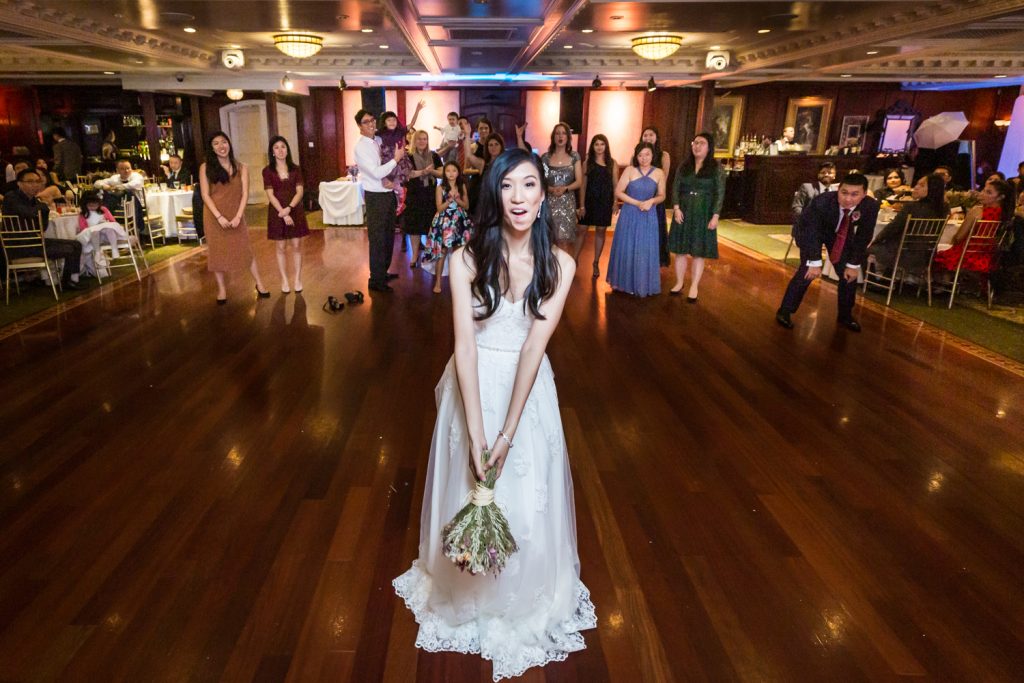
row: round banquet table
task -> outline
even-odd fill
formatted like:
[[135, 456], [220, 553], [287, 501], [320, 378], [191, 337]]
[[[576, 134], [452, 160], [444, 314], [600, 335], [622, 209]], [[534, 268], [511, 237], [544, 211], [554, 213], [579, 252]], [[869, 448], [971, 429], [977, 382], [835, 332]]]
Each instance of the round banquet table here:
[[176, 216], [181, 213], [182, 209], [192, 207], [193, 190], [162, 190], [152, 191], [147, 189], [145, 194], [147, 213], [161, 216], [167, 231], [167, 235], [173, 237], [177, 236], [177, 221]]
[[319, 203], [323, 211], [322, 221], [326, 225], [360, 225], [364, 224], [363, 209], [364, 203], [362, 185], [356, 181], [349, 181], [340, 180], [329, 182], [321, 182], [319, 186]]

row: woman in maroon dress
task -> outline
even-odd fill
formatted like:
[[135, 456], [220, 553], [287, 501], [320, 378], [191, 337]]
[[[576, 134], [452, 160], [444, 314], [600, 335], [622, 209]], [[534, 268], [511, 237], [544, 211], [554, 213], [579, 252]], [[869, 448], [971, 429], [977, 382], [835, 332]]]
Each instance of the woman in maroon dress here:
[[267, 224], [268, 238], [277, 242], [276, 254], [282, 282], [281, 287], [283, 293], [290, 293], [287, 271], [286, 245], [291, 244], [294, 267], [294, 289], [297, 293], [302, 291], [301, 273], [302, 257], [301, 238], [310, 234], [302, 206], [304, 186], [300, 168], [293, 162], [287, 140], [281, 136], [274, 136], [270, 141], [268, 150], [269, 164], [263, 171], [263, 179], [269, 202]]

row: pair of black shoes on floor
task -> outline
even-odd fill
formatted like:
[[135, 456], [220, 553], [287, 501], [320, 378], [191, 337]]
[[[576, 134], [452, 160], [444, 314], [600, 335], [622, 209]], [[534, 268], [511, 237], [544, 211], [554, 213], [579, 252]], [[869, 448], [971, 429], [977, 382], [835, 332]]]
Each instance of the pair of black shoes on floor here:
[[[794, 325], [791, 319], [790, 314], [779, 309], [776, 313], [775, 317], [776, 323], [787, 329], [793, 329]], [[844, 327], [848, 330], [854, 332], [861, 332], [861, 325], [855, 320], [851, 319], [846, 321], [837, 321], [837, 325]]]
[[[380, 285], [372, 284], [368, 285], [368, 288], [373, 291], [384, 292], [390, 292], [394, 291], [391, 286], [385, 283]], [[389, 272], [386, 276], [386, 281], [390, 281], [398, 278], [398, 274]]]
[[[345, 304], [337, 298], [333, 296], [328, 296], [322, 310], [334, 313], [344, 310]], [[360, 291], [346, 292], [344, 296], [349, 304], [360, 304], [364, 302], [366, 296]]]

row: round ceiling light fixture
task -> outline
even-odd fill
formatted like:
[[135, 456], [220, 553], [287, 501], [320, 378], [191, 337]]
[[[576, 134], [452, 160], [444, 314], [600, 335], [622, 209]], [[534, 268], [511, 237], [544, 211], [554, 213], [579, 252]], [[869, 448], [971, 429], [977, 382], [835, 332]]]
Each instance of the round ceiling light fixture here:
[[225, 91], [227, 98], [233, 101], [238, 101], [244, 98], [244, 92], [242, 89], [232, 88]]
[[680, 48], [683, 37], [675, 34], [654, 34], [633, 38], [631, 42], [632, 51], [642, 58], [652, 60], [659, 60], [671, 56]]
[[317, 35], [304, 33], [285, 33], [273, 35], [275, 47], [285, 55], [299, 59], [307, 58], [315, 55], [323, 48], [323, 38]]

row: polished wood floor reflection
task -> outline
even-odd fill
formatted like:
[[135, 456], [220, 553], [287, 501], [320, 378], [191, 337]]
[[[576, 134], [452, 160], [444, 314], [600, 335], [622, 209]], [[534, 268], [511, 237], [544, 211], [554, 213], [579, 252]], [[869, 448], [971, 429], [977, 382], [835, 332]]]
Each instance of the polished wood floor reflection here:
[[[417, 652], [415, 623], [389, 586], [415, 556], [424, 471], [434, 416], [433, 387], [452, 349], [449, 298], [432, 295], [426, 274], [398, 264], [397, 292], [333, 314], [320, 310], [325, 296], [365, 287], [365, 232], [333, 229], [308, 238], [305, 293], [256, 301], [249, 278], [234, 278], [227, 307], [214, 306], [215, 289], [201, 253], [0, 341], [0, 681], [488, 681], [491, 665], [473, 656]], [[561, 326], [550, 347], [573, 470], [582, 572], [598, 610], [599, 628], [586, 634], [587, 650], [521, 678], [525, 681], [886, 681], [906, 677], [951, 681], [1019, 681], [1024, 661], [1024, 380], [938, 336], [874, 310], [859, 310], [860, 336], [835, 329], [835, 289], [815, 284], [789, 332], [772, 322], [788, 273], [730, 248], [709, 269], [696, 306], [666, 295], [642, 301], [615, 294], [590, 278], [588, 246]], [[276, 283], [273, 252], [265, 240], [254, 240], [267, 283]]]

